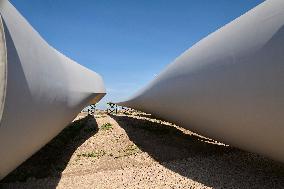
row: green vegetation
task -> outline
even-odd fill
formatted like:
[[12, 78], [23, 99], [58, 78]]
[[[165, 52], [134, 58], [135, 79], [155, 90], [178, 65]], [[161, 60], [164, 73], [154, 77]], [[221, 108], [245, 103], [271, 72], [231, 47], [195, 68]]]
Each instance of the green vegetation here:
[[124, 149], [119, 151], [119, 155], [114, 158], [117, 158], [124, 157], [134, 155], [140, 153], [141, 153], [141, 151], [137, 146], [133, 144], [134, 145], [129, 145]]
[[99, 150], [101, 151], [91, 152], [85, 153], [77, 155], [77, 156], [82, 157], [80, 156], [84, 157], [87, 157], [98, 158], [103, 156], [107, 153], [103, 150]]
[[104, 124], [99, 128], [102, 130], [107, 130], [112, 129], [112, 124], [110, 123], [106, 123]]

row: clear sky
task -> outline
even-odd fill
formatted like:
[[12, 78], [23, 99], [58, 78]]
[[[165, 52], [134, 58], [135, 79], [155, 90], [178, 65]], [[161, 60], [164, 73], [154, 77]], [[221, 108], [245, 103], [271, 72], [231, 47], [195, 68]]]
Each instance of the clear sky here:
[[263, 0], [80, 0], [11, 0], [12, 4], [22, 13], [31, 24], [43, 37], [48, 43], [69, 57], [81, 64], [97, 72], [103, 76], [106, 86], [108, 95], [101, 101], [99, 107], [104, 107], [103, 103], [111, 101], [114, 102], [125, 98], [131, 95], [150, 81], [168, 64], [176, 58], [180, 54], [207, 35], [246, 12], [257, 5], [263, 2]]

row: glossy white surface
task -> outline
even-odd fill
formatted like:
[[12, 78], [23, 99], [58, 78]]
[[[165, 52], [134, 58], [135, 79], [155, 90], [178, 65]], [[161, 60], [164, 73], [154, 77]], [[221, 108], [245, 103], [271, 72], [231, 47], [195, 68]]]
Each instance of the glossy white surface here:
[[181, 55], [155, 78], [149, 85], [127, 100], [118, 104], [151, 113], [201, 134], [248, 151], [259, 153], [284, 163], [284, 137], [284, 50], [284, 0], [268, 0], [248, 12], [200, 41]]
[[[0, 129], [0, 179], [4, 177], [58, 134], [86, 105], [99, 101], [105, 94], [105, 88], [102, 78], [96, 73], [78, 64], [54, 49], [45, 42], [41, 37], [7, 0], [0, 0], [0, 11], [4, 28], [5, 41], [0, 41], [0, 56], [0, 72], [7, 84], [6, 90], [0, 89], [1, 94], [5, 94], [3, 116], [2, 114]], [[3, 77], [3, 66], [7, 66], [7, 75]], [[6, 46], [7, 52], [3, 54], [2, 46]], [[4, 89], [2, 80], [0, 80], [1, 87]]]

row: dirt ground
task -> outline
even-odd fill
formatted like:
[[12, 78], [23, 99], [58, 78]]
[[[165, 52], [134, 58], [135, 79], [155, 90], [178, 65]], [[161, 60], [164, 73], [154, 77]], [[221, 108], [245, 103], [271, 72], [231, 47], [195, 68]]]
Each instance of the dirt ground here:
[[167, 122], [155, 119], [150, 115], [141, 112], [121, 113], [114, 115], [109, 115], [99, 110], [94, 117], [81, 114], [53, 140], [4, 179], [0, 184], [0, 188], [284, 188], [284, 165], [258, 155], [242, 151], [196, 134]]

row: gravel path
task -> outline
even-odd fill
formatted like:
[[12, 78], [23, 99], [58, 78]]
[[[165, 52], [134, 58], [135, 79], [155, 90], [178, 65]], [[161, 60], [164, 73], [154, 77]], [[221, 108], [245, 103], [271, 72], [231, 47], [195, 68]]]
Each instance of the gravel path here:
[[57, 137], [7, 177], [0, 184], [0, 188], [284, 188], [284, 166], [278, 163], [258, 155], [242, 151], [196, 134], [172, 124], [152, 118], [150, 115], [135, 112], [108, 116], [101, 111], [94, 117], [88, 117], [81, 115]]

